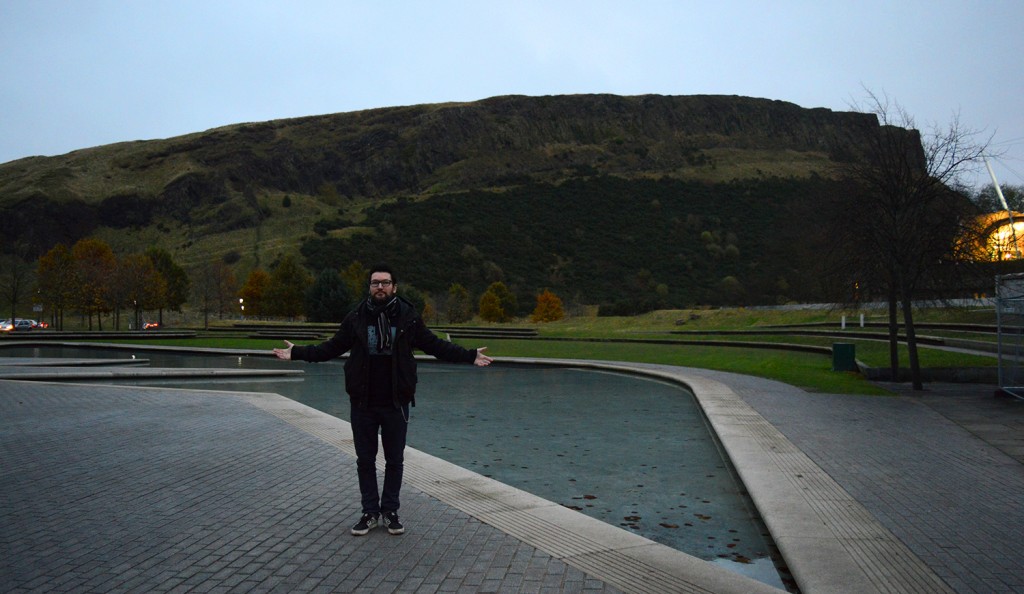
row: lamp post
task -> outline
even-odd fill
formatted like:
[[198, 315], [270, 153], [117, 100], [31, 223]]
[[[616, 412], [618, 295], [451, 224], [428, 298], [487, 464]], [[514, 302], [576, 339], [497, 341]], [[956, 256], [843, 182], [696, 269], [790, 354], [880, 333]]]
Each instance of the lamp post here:
[[244, 313], [245, 309], [244, 302], [244, 298], [239, 298], [239, 302], [241, 313], [241, 319], [244, 320]]

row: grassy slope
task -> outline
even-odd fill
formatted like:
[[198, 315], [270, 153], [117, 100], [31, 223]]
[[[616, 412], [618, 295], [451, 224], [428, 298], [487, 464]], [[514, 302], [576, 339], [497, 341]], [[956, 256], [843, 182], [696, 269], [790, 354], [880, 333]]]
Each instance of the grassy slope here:
[[[0, 210], [28, 196], [48, 196], [58, 203], [75, 198], [93, 206], [118, 193], [155, 197], [174, 181], [188, 175], [223, 173], [224, 163], [251, 151], [263, 158], [272, 139], [286, 138], [303, 150], [361, 137], [379, 127], [408, 132], [414, 116], [423, 110], [436, 111], [447, 105], [434, 105], [282, 120], [256, 124], [237, 124], [168, 139], [122, 143], [84, 149], [54, 158], [32, 158], [0, 165]], [[108, 242], [119, 255], [143, 251], [152, 246], [165, 249], [190, 272], [204, 263], [227, 257], [240, 281], [258, 264], [267, 268], [284, 255], [297, 253], [304, 239], [312, 237], [312, 226], [318, 219], [338, 217], [360, 222], [367, 205], [405, 195], [411, 188], [388, 196], [331, 198], [313, 189], [311, 194], [278, 191], [260, 187], [254, 189], [260, 212], [265, 215], [259, 228], [252, 226], [226, 229], [216, 224], [241, 208], [240, 189], [225, 188], [225, 198], [233, 199], [220, 212], [220, 205], [206, 206], [194, 213], [192, 226], [160, 216], [144, 227], [96, 228], [94, 235]], [[617, 145], [591, 140], [567, 145], [559, 152], [555, 143], [530, 151], [531, 162], [551, 160], [563, 152], [592, 151], [620, 164], [611, 170], [618, 175], [717, 182], [746, 179], [829, 176], [833, 165], [826, 154], [814, 152], [717, 147], [700, 151], [709, 162], [662, 170], [642, 168], [628, 150], [613, 151]], [[478, 178], [490, 167], [507, 167], [507, 151], [500, 151], [489, 157], [476, 155], [458, 164], [470, 170], [441, 168], [441, 187], [444, 176]], [[529, 171], [536, 180], [555, 183], [571, 175], [554, 166]], [[281, 205], [286, 195], [292, 206], [286, 208]], [[681, 299], [672, 303], [701, 302]], [[538, 98], [536, 102], [549, 102], [551, 98]], [[675, 151], [676, 146], [658, 150]]]

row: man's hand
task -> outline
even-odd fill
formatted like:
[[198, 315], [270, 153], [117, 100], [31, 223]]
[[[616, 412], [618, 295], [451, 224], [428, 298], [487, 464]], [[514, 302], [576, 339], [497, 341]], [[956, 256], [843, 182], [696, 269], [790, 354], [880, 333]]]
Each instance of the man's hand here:
[[494, 359], [484, 354], [488, 347], [483, 347], [476, 350], [476, 357], [474, 361], [474, 365], [482, 367], [488, 366]]
[[291, 360], [291, 354], [294, 344], [286, 340], [285, 341], [284, 341], [287, 346], [288, 347], [283, 349], [279, 348], [274, 348], [273, 352], [276, 357], [283, 360]]

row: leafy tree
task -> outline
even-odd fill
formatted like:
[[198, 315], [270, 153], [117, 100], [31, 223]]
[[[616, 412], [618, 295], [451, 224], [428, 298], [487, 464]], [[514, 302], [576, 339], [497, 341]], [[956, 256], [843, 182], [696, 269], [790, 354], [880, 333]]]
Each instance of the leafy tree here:
[[503, 322], [506, 317], [505, 311], [501, 308], [500, 301], [497, 295], [491, 291], [487, 291], [481, 297], [479, 304], [479, 314], [482, 319], [489, 322]]
[[[117, 277], [117, 293], [119, 297], [115, 302], [115, 311], [119, 312], [122, 306], [131, 306], [134, 314], [134, 328], [139, 329], [141, 325], [141, 312], [146, 309], [157, 309], [166, 302], [168, 289], [166, 281], [148, 254], [131, 254], [119, 261]], [[119, 326], [119, 315], [115, 315], [115, 326]]]
[[146, 250], [145, 254], [152, 262], [155, 268], [163, 278], [166, 285], [165, 295], [163, 303], [155, 304], [155, 308], [159, 309], [159, 321], [162, 325], [163, 321], [162, 316], [164, 307], [177, 311], [181, 311], [181, 307], [189, 298], [191, 281], [186, 271], [174, 261], [170, 253], [160, 248], [152, 247]]
[[412, 285], [404, 284], [401, 287], [401, 296], [411, 303], [417, 312], [420, 312], [421, 316], [427, 304], [427, 298], [422, 292]]
[[531, 316], [531, 321], [536, 322], [550, 322], [562, 319], [564, 315], [562, 300], [549, 290], [546, 289], [537, 296], [537, 304]]
[[[985, 213], [997, 212], [1005, 210], [998, 196], [994, 184], [988, 184], [979, 190], [973, 199], [981, 211]], [[1000, 184], [1000, 189], [1010, 209], [1016, 212], [1024, 212], [1024, 186], [1017, 186], [1004, 184]]]
[[325, 322], [340, 321], [350, 309], [354, 299], [347, 284], [337, 271], [330, 269], [324, 269], [319, 273], [305, 294], [305, 310], [307, 318], [314, 322]]
[[438, 314], [434, 304], [429, 301], [427, 301], [424, 305], [421, 311], [421, 316], [424, 321], [429, 325], [432, 320], [435, 324], [438, 320]]
[[53, 328], [63, 330], [63, 318], [65, 309], [72, 302], [74, 281], [74, 260], [70, 249], [63, 244], [57, 244], [39, 259], [37, 266], [37, 286], [44, 309], [51, 312]]
[[497, 296], [505, 317], [504, 321], [510, 321], [518, 312], [517, 298], [503, 282], [498, 281], [493, 283], [488, 287], [487, 291], [492, 292]]
[[447, 316], [449, 323], [463, 323], [472, 319], [473, 314], [471, 301], [469, 292], [467, 288], [458, 283], [453, 283], [448, 289]]
[[290, 254], [284, 257], [275, 267], [271, 273], [264, 297], [264, 308], [268, 314], [292, 318], [302, 315], [304, 306], [306, 292], [313, 280], [311, 276], [299, 263], [298, 258]]
[[668, 285], [664, 283], [658, 283], [655, 287], [655, 296], [656, 294], [658, 299], [660, 307], [666, 307], [668, 303], [669, 289]]
[[717, 288], [719, 294], [724, 303], [733, 305], [741, 303], [745, 290], [741, 282], [735, 276], [726, 276], [719, 281]]
[[0, 293], [10, 306], [11, 320], [16, 317], [18, 303], [22, 300], [30, 289], [33, 272], [33, 266], [21, 256], [16, 254], [5, 254], [0, 257]]
[[367, 291], [366, 285], [369, 275], [369, 271], [358, 259], [349, 264], [342, 272], [342, 277], [348, 286], [350, 292], [356, 300], [365, 295]]
[[270, 282], [270, 275], [265, 271], [259, 268], [255, 268], [249, 275], [246, 281], [238, 293], [238, 297], [244, 301], [241, 304], [243, 315], [247, 310], [249, 315], [257, 318], [263, 315], [263, 308], [265, 295]]
[[505, 284], [499, 281], [491, 284], [480, 299], [480, 314], [482, 318], [488, 321], [506, 322], [512, 320], [517, 310], [516, 297]]
[[102, 313], [110, 310], [111, 306], [108, 297], [110, 279], [114, 276], [117, 266], [117, 260], [108, 244], [99, 239], [85, 238], [77, 242], [71, 249], [74, 281], [72, 294], [74, 302], [79, 309], [88, 316], [88, 327], [92, 330], [92, 315], [96, 313], [98, 328], [102, 330]]

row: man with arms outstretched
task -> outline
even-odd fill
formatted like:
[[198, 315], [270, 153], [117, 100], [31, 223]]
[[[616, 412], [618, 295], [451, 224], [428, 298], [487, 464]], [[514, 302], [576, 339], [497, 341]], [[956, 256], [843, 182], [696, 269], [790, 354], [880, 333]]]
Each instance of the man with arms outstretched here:
[[[272, 350], [279, 359], [322, 362], [350, 353], [345, 365], [345, 387], [351, 402], [351, 424], [357, 460], [357, 471], [361, 496], [362, 516], [350, 531], [355, 535], [364, 535], [377, 526], [381, 515], [390, 535], [404, 533], [398, 514], [410, 404], [415, 406], [416, 366], [413, 349], [418, 349], [443, 361], [472, 363], [477, 366], [487, 366], [494, 360], [485, 355], [486, 347], [470, 350], [437, 337], [428, 328], [410, 303], [397, 295], [397, 281], [390, 267], [381, 263], [372, 268], [369, 277], [369, 297], [345, 317], [339, 329], [332, 338], [318, 345], [301, 346], [285, 341], [286, 347]], [[376, 462], [379, 430], [385, 458], [384, 489], [378, 494]]]

